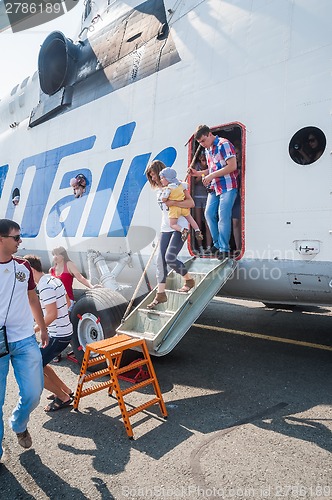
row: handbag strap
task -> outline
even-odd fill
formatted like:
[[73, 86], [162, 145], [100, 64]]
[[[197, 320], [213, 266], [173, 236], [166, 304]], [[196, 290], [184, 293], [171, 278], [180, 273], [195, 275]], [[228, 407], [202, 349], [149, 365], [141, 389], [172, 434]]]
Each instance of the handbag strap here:
[[8, 316], [9, 311], [12, 300], [15, 287], [16, 283], [16, 269], [15, 260], [13, 257], [14, 271], [14, 283], [11, 294], [7, 311], [3, 325], [5, 326], [6, 321]]

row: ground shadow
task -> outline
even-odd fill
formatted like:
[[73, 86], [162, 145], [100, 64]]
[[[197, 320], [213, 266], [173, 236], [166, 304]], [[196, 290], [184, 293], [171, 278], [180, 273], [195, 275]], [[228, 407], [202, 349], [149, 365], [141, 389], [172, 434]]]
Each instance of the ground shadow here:
[[13, 474], [9, 471], [5, 464], [1, 464], [0, 467], [0, 498], [4, 499], [8, 499], [10, 498], [15, 499], [34, 500], [35, 496], [30, 495], [21, 485], [18, 478]]
[[[192, 436], [195, 431], [206, 435], [231, 428], [241, 422], [256, 415], [252, 423], [258, 427], [315, 444], [325, 450], [332, 452], [331, 432], [323, 423], [303, 418], [299, 415], [316, 406], [331, 404], [331, 395], [329, 390], [332, 380], [330, 369], [330, 353], [288, 344], [284, 344], [238, 335], [232, 335], [227, 329], [245, 328], [249, 332], [257, 332], [257, 317], [265, 328], [266, 333], [277, 334], [268, 327], [273, 321], [273, 328], [288, 336], [296, 337], [304, 325], [294, 319], [294, 312], [283, 311], [275, 315], [264, 307], [252, 314], [245, 306], [232, 306], [232, 315], [223, 314], [229, 305], [216, 309], [216, 304], [212, 303], [197, 321], [213, 329], [207, 330], [193, 326], [177, 347], [168, 356], [152, 359], [169, 414], [168, 420], [164, 423], [157, 406], [136, 416], [133, 422], [135, 441], [127, 439], [117, 403], [101, 394], [104, 406], [100, 409], [94, 409], [88, 399], [80, 404], [80, 412], [68, 412], [65, 425], [61, 430], [65, 435], [93, 439], [94, 446], [87, 450], [66, 442], [58, 445], [61, 450], [77, 455], [88, 455], [92, 457], [95, 470], [107, 474], [117, 474], [124, 470], [133, 448], [158, 460]], [[43, 426], [50, 431], [59, 433], [59, 424], [63, 417], [55, 414]], [[309, 335], [316, 320], [315, 314], [309, 314], [304, 323]], [[278, 408], [266, 422], [265, 415], [272, 408]], [[320, 323], [329, 327], [330, 318], [320, 318]], [[327, 334], [324, 327], [319, 333], [321, 341]], [[153, 418], [147, 430], [143, 423]], [[149, 394], [151, 389], [141, 391]], [[187, 397], [188, 391], [189, 386], [191, 397]], [[79, 371], [76, 364], [74, 370]], [[293, 321], [288, 320], [293, 315]]]

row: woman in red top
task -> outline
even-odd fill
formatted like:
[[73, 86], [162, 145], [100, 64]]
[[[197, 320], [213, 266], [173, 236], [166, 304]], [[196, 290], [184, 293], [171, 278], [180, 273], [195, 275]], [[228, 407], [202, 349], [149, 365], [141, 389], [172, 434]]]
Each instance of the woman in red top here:
[[52, 254], [54, 258], [54, 266], [50, 270], [50, 274], [60, 279], [62, 282], [65, 288], [71, 303], [69, 310], [70, 311], [74, 305], [73, 282], [74, 277], [81, 283], [87, 287], [91, 289], [101, 286], [99, 285], [92, 285], [79, 271], [77, 267], [69, 258], [67, 252], [64, 247], [58, 247], [52, 250]]
[[[73, 281], [74, 277], [81, 283], [87, 287], [91, 289], [96, 288], [101, 286], [99, 285], [92, 285], [79, 271], [77, 267], [70, 259], [65, 248], [61, 246], [53, 249], [52, 253], [54, 260], [54, 265], [49, 271], [52, 276], [59, 278], [62, 282], [66, 290], [68, 296], [70, 300], [70, 306], [68, 309], [69, 313], [71, 311], [75, 303], [73, 289]], [[52, 360], [58, 363], [61, 359], [61, 354]]]

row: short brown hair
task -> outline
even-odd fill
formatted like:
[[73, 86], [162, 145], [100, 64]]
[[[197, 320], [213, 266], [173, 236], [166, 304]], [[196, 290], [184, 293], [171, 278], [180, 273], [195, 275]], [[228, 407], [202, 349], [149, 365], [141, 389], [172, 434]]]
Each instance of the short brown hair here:
[[41, 260], [38, 256], [34, 255], [25, 255], [23, 258], [27, 260], [30, 264], [31, 268], [32, 268], [38, 272], [42, 272], [42, 267]]
[[203, 135], [207, 136], [210, 134], [211, 130], [207, 125], [199, 125], [196, 130], [194, 136], [195, 140], [198, 141], [200, 140]]
[[9, 232], [13, 229], [20, 230], [20, 226], [14, 221], [9, 219], [0, 219], [0, 235], [3, 236], [8, 236]]

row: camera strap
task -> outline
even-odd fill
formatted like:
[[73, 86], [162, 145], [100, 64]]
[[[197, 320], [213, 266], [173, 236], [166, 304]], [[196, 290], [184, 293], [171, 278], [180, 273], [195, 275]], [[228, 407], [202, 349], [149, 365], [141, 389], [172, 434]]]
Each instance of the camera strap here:
[[15, 287], [16, 283], [16, 267], [15, 260], [13, 257], [14, 273], [14, 282], [8, 307], [7, 311], [3, 325], [4, 326], [5, 326], [9, 311], [13, 297]]

